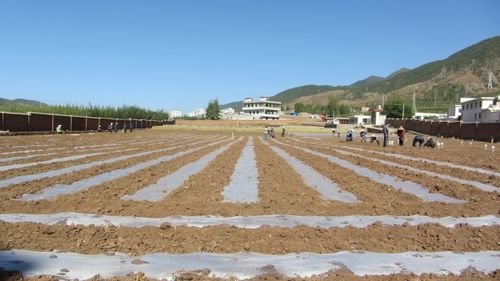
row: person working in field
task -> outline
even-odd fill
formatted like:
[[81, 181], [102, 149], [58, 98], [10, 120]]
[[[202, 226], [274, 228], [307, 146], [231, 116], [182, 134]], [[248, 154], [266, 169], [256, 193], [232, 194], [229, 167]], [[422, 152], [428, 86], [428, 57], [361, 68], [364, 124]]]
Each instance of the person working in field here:
[[388, 124], [385, 124], [383, 127], [383, 147], [387, 147], [389, 142], [389, 131]]
[[413, 138], [412, 145], [413, 147], [417, 147], [416, 146], [418, 142], [419, 146], [420, 148], [423, 144], [425, 140], [423, 136], [421, 135], [417, 135]]
[[348, 132], [346, 134], [346, 142], [350, 142], [353, 141], [353, 132], [352, 130], [348, 130]]
[[63, 133], [62, 129], [62, 125], [60, 124], [56, 127], [56, 131], [58, 134], [62, 134]]
[[400, 126], [397, 131], [396, 133], [398, 137], [399, 145], [402, 146], [403, 146], [406, 139], [406, 134], [405, 129], [401, 126]]
[[367, 132], [365, 130], [361, 130], [360, 135], [360, 141], [364, 143], [368, 142], [367, 141]]
[[424, 147], [428, 147], [432, 148], [436, 147], [436, 141], [433, 141], [435, 140], [431, 137], [430, 136], [424, 144]]
[[373, 133], [370, 137], [370, 143], [373, 143], [375, 141], [377, 144], [378, 146], [380, 143], [377, 136], [374, 134]]

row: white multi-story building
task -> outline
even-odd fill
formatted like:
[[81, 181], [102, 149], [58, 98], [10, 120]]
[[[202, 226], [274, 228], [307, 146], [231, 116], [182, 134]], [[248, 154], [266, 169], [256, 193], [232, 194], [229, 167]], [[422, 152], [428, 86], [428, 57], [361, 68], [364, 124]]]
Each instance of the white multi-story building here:
[[221, 119], [238, 119], [236, 117], [235, 110], [232, 108], [226, 108], [221, 110], [220, 111]]
[[489, 97], [467, 98], [461, 98], [460, 102], [462, 107], [462, 122], [467, 123], [473, 122], [488, 123], [500, 123], [500, 96], [496, 97]]
[[457, 105], [450, 106], [448, 109], [448, 117], [451, 118], [457, 119], [461, 114], [461, 110], [462, 106], [459, 104], [455, 104]]
[[260, 97], [259, 100], [254, 101], [252, 98], [245, 98], [242, 109], [243, 113], [251, 115], [255, 119], [278, 119], [281, 111], [281, 102], [274, 101], [270, 101], [267, 97]]
[[200, 109], [197, 109], [193, 111], [188, 113], [187, 116], [190, 117], [202, 118], [205, 117], [206, 113], [206, 109], [202, 108], [198, 108]]
[[178, 118], [182, 117], [182, 112], [177, 110], [170, 110], [172, 111], [168, 111], [169, 117], [173, 119], [174, 118]]

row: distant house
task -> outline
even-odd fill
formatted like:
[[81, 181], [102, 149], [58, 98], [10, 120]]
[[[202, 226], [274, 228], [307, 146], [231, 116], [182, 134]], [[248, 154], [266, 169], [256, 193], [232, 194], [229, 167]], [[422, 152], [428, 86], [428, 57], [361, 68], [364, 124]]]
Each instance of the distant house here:
[[367, 125], [371, 124], [371, 116], [367, 115], [354, 115], [354, 117], [352, 117], [349, 119], [349, 123], [351, 124], [362, 125]]
[[438, 113], [420, 112], [416, 112], [414, 116], [415, 119], [419, 120], [430, 119], [428, 118], [435, 119], [440, 119], [445, 117], [447, 115], [444, 113]]
[[448, 117], [451, 118], [458, 119], [461, 115], [461, 110], [462, 106], [459, 104], [451, 106], [448, 109]]
[[206, 113], [206, 109], [202, 108], [200, 108], [186, 114], [188, 115], [186, 116], [196, 118], [201, 118], [205, 117]]
[[235, 110], [232, 108], [227, 108], [220, 110], [221, 118], [222, 119], [237, 119], [237, 114], [235, 114]]
[[489, 97], [467, 98], [461, 98], [462, 122], [467, 123], [475, 122], [484, 123], [500, 123], [500, 96], [495, 97]]
[[251, 98], [244, 98], [242, 110], [244, 115], [250, 115], [254, 119], [278, 119], [281, 111], [281, 102], [275, 101], [271, 101], [266, 97], [260, 97], [259, 100], [255, 100], [255, 101]]
[[177, 110], [170, 110], [172, 111], [168, 111], [169, 117], [173, 119], [174, 118], [178, 118], [182, 117], [182, 112]]

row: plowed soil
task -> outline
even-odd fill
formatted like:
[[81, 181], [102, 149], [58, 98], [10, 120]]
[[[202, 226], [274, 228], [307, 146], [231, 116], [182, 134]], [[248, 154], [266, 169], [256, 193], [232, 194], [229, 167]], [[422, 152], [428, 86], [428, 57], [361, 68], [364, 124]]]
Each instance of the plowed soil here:
[[[81, 159], [49, 164], [43, 164], [0, 172], [0, 180], [23, 175], [28, 175], [130, 154], [178, 146], [174, 149], [89, 168], [80, 171], [0, 188], [0, 213], [18, 213], [45, 214], [64, 212], [74, 212], [120, 216], [160, 217], [182, 215], [246, 216], [275, 214], [329, 216], [364, 215], [396, 215], [400, 216], [423, 215], [435, 217], [471, 217], [500, 214], [500, 193], [484, 191], [471, 186], [399, 168], [389, 167], [366, 158], [380, 159], [442, 174], [483, 183], [500, 188], [500, 178], [494, 175], [471, 172], [461, 169], [375, 154], [369, 151], [383, 152], [435, 160], [500, 172], [499, 151], [484, 150], [484, 143], [473, 143], [444, 139], [444, 150], [394, 146], [384, 148], [375, 144], [347, 143], [337, 137], [311, 138], [300, 136], [279, 137], [275, 140], [265, 141], [259, 135], [243, 134], [230, 138], [232, 133], [164, 130], [136, 130], [132, 134], [117, 133], [0, 137], [0, 157], [10, 157], [53, 152], [57, 154], [0, 163], [0, 166], [41, 161], [80, 154], [100, 152], [104, 154]], [[179, 253], [205, 252], [216, 253], [254, 252], [270, 254], [283, 254], [301, 252], [327, 253], [353, 250], [394, 253], [409, 251], [500, 251], [500, 226], [473, 227], [466, 225], [449, 228], [433, 224], [393, 226], [376, 224], [363, 228], [316, 228], [304, 226], [289, 228], [263, 226], [256, 229], [245, 229], [222, 225], [201, 228], [181, 226], [144, 227], [140, 228], [51, 225], [32, 223], [9, 223], [0, 221], [0, 250], [21, 249], [40, 251], [60, 250], [88, 254], [121, 252], [133, 255], [141, 255], [158, 252]], [[218, 140], [222, 142], [141, 170], [127, 176], [95, 185], [86, 190], [48, 200], [24, 202], [18, 200], [24, 194], [38, 192], [56, 184], [69, 184], [93, 176], [131, 166], [166, 155], [202, 146]], [[229, 183], [242, 150], [250, 136], [254, 139], [255, 154], [259, 175], [259, 199], [257, 203], [241, 204], [223, 202], [222, 192]], [[373, 181], [319, 157], [302, 151], [298, 147], [306, 148], [342, 159], [377, 172], [420, 184], [432, 192], [467, 201], [463, 205], [424, 201], [416, 196]], [[120, 200], [122, 196], [136, 192], [226, 144], [231, 144], [230, 148], [217, 157], [202, 171], [190, 177], [179, 188], [158, 202]], [[277, 146], [330, 179], [342, 189], [355, 195], [360, 202], [354, 204], [323, 200], [319, 193], [304, 183], [301, 176], [287, 162], [272, 151], [270, 146]], [[386, 276], [356, 276], [347, 271], [330, 272], [326, 275], [306, 278], [310, 280], [338, 279], [343, 280], [500, 280], [498, 270], [488, 275], [476, 272], [465, 272], [459, 276], [448, 276], [401, 274]], [[178, 276], [179, 280], [215, 280], [203, 272], [191, 272]], [[0, 271], [0, 280], [20, 280], [20, 274]], [[261, 280], [290, 279], [271, 272], [255, 279]], [[146, 275], [137, 274], [117, 278], [121, 280], [149, 280]], [[28, 278], [23, 280], [54, 280], [49, 276]], [[355, 153], [360, 156], [346, 156], [332, 149]], [[367, 150], [363, 151], [348, 150], [345, 146]], [[103, 280], [97, 276], [91, 280]]]

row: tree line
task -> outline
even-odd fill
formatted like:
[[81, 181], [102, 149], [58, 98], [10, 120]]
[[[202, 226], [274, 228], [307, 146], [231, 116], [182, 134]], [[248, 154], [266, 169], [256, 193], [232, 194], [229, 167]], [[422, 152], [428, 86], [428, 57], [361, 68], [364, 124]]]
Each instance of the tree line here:
[[330, 97], [328, 102], [326, 105], [318, 104], [311, 104], [295, 103], [294, 107], [294, 111], [298, 113], [305, 112], [313, 114], [322, 114], [339, 117], [340, 116], [347, 116], [352, 114], [357, 108], [353, 108], [353, 107], [340, 102], [336, 97]]
[[160, 110], [155, 111], [135, 106], [125, 105], [117, 107], [109, 106], [98, 106], [89, 104], [88, 106], [74, 105], [29, 105], [14, 103], [9, 103], [7, 104], [0, 105], [0, 111], [21, 113], [32, 112], [46, 113], [66, 115], [113, 118], [124, 119], [132, 118], [133, 119], [162, 120], [166, 120], [169, 116], [167, 112]]

